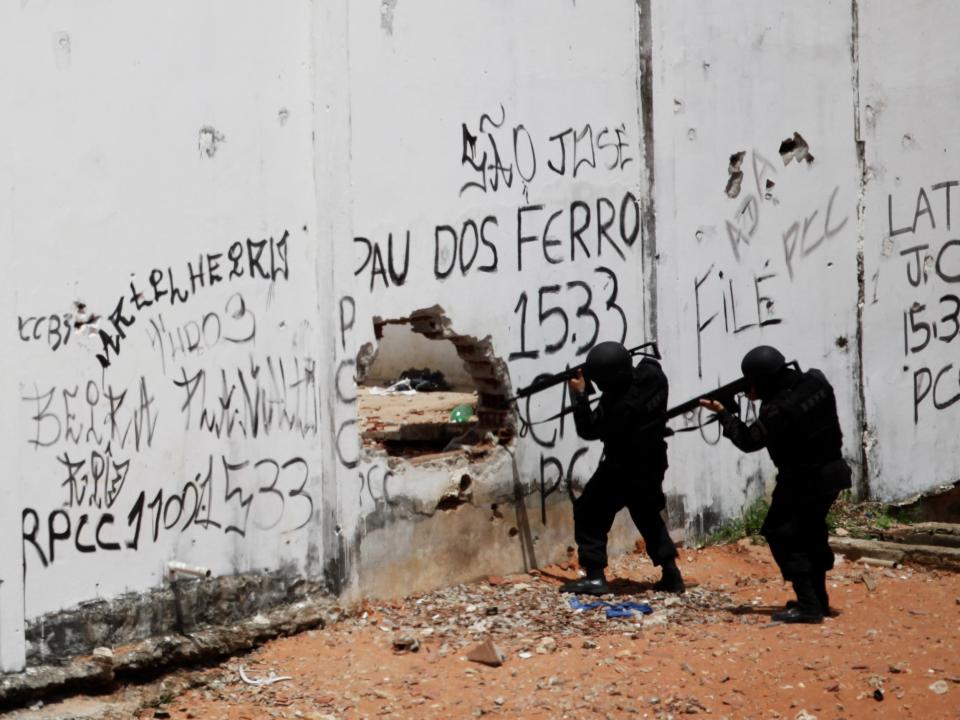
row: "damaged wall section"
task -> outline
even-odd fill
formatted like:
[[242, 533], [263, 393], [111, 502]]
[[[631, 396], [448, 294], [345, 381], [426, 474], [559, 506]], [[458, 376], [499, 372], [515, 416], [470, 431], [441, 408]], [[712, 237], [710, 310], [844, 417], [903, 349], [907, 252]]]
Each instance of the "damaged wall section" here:
[[[600, 448], [577, 438], [570, 419], [554, 417], [570, 403], [563, 384], [512, 407], [506, 398], [539, 376], [577, 365], [598, 341], [659, 342], [675, 401], [736, 377], [743, 352], [766, 342], [834, 380], [850, 463], [879, 499], [899, 498], [956, 480], [960, 470], [953, 416], [960, 408], [955, 360], [958, 250], [949, 209], [960, 184], [952, 145], [959, 8], [931, 0], [900, 6], [806, 0], [783, 7], [755, 0], [690, 8], [671, 0], [618, 0], [597, 6], [548, 0], [470, 8], [443, 0], [236, 7], [214, 0], [188, 14], [145, 6], [135, 17], [106, 5], [77, 16], [34, 2], [0, 9], [0, 33], [26, 69], [9, 91], [10, 106], [32, 110], [1, 118], [11, 162], [0, 164], [0, 185], [18, 190], [0, 205], [0, 225], [10, 236], [12, 282], [2, 290], [2, 317], [12, 348], [2, 359], [7, 407], [0, 436], [13, 480], [0, 488], [0, 667], [20, 669], [28, 651], [56, 654], [172, 621], [162, 571], [171, 559], [207, 567], [228, 592], [244, 594], [244, 578], [289, 571], [349, 597], [403, 592], [564, 558], [571, 536], [571, 502], [599, 460]], [[452, 345], [476, 389], [476, 423], [495, 436], [481, 456], [464, 449], [445, 459], [390, 456], [363, 446], [355, 376], [364, 377], [377, 345], [375, 318], [401, 321], [426, 338]], [[666, 489], [673, 523], [693, 539], [742, 509], [774, 475], [766, 457], [739, 455], [698, 412], [676, 421], [697, 431], [672, 438]], [[84, 602], [102, 600], [113, 625], [73, 635]], [[191, 47], [189, 93], [168, 59]], [[90, 103], [117, 85], [127, 89], [123, 108]], [[148, 36], [157, 39], [133, 59], [124, 38]], [[268, 582], [263, 599], [286, 597], [289, 587]], [[141, 620], [158, 592], [157, 625]], [[143, 608], [117, 600], [127, 592], [143, 597]], [[62, 630], [37, 635], [47, 618]]]
[[[462, 8], [437, 0], [398, 3], [392, 36], [384, 36], [375, 7], [350, 6], [352, 243], [341, 238], [336, 247], [356, 281], [341, 288], [346, 331], [337, 346], [337, 364], [354, 367], [360, 377], [376, 342], [371, 321], [402, 321], [424, 336], [454, 344], [476, 387], [478, 425], [496, 438], [483, 460], [462, 452], [443, 458], [385, 456], [361, 446], [356, 434], [357, 403], [344, 401], [337, 417], [345, 486], [354, 478], [359, 487], [345, 495], [341, 527], [350, 547], [350, 576], [362, 591], [392, 593], [397, 585], [421, 587], [564, 558], [571, 539], [571, 499], [593, 471], [601, 448], [578, 441], [570, 418], [549, 419], [571, 401], [563, 384], [513, 406], [506, 399], [540, 375], [581, 363], [595, 343], [612, 339], [639, 346], [645, 339], [643, 263], [646, 198], [641, 197], [642, 136], [637, 59], [637, 5], [631, 0], [618, 0], [602, 9], [539, 0], [510, 7], [509, 18], [489, 7], [462, 23]], [[478, 89], [464, 86], [461, 80], [482, 68], [484, 81]], [[384, 102], [391, 104], [391, 122], [384, 122]], [[469, 490], [460, 488], [464, 475], [471, 479]], [[577, 66], [575, 78], [560, 68]], [[419, 81], [431, 77], [429, 90]]]
[[[366, 447], [382, 446], [391, 455], [411, 456], [484, 443], [509, 442], [513, 435], [515, 423], [508, 401], [509, 385], [505, 363], [494, 355], [489, 338], [482, 340], [457, 334], [439, 305], [415, 311], [408, 317], [384, 320], [375, 316], [373, 323], [377, 348], [361, 349], [357, 362], [360, 399], [358, 407], [361, 437]], [[423, 357], [443, 358], [441, 354], [425, 349], [418, 356], [415, 349], [421, 346], [408, 342], [401, 348], [386, 347], [385, 329], [408, 325], [413, 333], [427, 338], [430, 342], [451, 347], [454, 363], [447, 362], [442, 370], [419, 366]], [[376, 375], [381, 355], [385, 350], [391, 353], [392, 367], [408, 366], [398, 377], [387, 381], [388, 387], [369, 387], [368, 378]], [[446, 378], [462, 376], [459, 387], [452, 387]]]

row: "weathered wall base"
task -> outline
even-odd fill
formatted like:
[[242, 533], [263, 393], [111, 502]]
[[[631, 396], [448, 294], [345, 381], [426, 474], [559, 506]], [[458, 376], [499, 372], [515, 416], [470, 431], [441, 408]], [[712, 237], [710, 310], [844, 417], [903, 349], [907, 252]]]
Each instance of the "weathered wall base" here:
[[18, 674], [4, 676], [0, 681], [0, 710], [53, 694], [75, 691], [109, 690], [116, 682], [152, 674], [168, 667], [215, 660], [228, 655], [244, 651], [277, 637], [295, 634], [336, 621], [340, 615], [339, 607], [328, 597], [319, 595], [307, 597], [297, 602], [242, 622], [197, 630], [188, 634], [161, 635], [127, 647], [112, 655], [87, 656], [74, 658], [62, 666], [39, 666]]
[[[439, 510], [431, 515], [412, 515], [383, 507], [384, 516], [364, 536], [360, 545], [360, 576], [353, 596], [392, 597], [402, 594], [421, 592], [448, 585], [475, 580], [486, 575], [521, 572], [575, 557], [572, 504], [565, 490], [559, 490], [541, 504], [539, 494], [497, 501], [471, 501], [448, 510]], [[632, 548], [639, 534], [624, 510], [618, 516], [610, 535], [609, 550], [611, 555], [620, 554]]]
[[265, 611], [323, 595], [323, 590], [317, 583], [307, 582], [290, 567], [271, 573], [253, 573], [204, 579], [180, 579], [147, 593], [130, 593], [108, 600], [96, 600], [56, 613], [44, 616], [28, 624], [26, 631], [28, 665], [62, 663], [74, 656], [90, 653], [97, 647], [115, 647], [171, 633], [190, 634], [200, 628], [214, 625], [223, 626], [249, 618]]
[[891, 511], [896, 517], [913, 522], [921, 521], [955, 523], [960, 522], [960, 481], [950, 486], [942, 486], [895, 504], [891, 506]]

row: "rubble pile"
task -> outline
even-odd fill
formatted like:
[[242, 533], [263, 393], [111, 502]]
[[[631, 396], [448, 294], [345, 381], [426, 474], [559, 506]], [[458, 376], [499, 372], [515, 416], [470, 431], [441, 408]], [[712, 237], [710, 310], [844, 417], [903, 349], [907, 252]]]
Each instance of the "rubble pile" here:
[[463, 584], [394, 602], [366, 602], [349, 622], [359, 627], [376, 626], [391, 638], [418, 638], [421, 643], [428, 643], [441, 655], [462, 651], [487, 640], [494, 640], [502, 648], [522, 658], [555, 650], [558, 642], [622, 631], [632, 635], [643, 629], [666, 625], [697, 625], [726, 622], [756, 622], [757, 617], [739, 617], [731, 613], [736, 603], [725, 593], [694, 586], [682, 595], [659, 593], [640, 583], [629, 583], [630, 592], [617, 592], [598, 598], [621, 606], [647, 602], [653, 610], [652, 614], [624, 613], [624, 617], [609, 618], [603, 609], [579, 610], [572, 607], [571, 596], [557, 593], [557, 581], [534, 570], [532, 574], [490, 578], [474, 584]]

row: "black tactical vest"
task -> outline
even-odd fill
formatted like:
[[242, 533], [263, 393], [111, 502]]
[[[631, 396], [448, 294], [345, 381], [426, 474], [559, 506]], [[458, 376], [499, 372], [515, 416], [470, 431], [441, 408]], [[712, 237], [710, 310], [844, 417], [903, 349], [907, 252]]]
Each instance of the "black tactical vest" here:
[[789, 481], [794, 474], [808, 477], [814, 470], [821, 475], [825, 487], [840, 489], [850, 486], [850, 471], [842, 457], [842, 436], [833, 389], [821, 371], [812, 368], [806, 372], [790, 372], [770, 399], [763, 402], [759, 419], [767, 427], [769, 434], [767, 445], [771, 457], [780, 472], [780, 481]]

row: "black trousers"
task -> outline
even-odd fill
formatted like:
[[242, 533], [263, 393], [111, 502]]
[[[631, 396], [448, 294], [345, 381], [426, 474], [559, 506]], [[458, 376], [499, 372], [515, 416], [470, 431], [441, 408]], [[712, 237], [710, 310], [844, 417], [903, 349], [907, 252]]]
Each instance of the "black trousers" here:
[[761, 530], [769, 545], [772, 554], [785, 580], [792, 581], [799, 575], [817, 575], [825, 573], [833, 567], [834, 556], [828, 542], [827, 513], [839, 494], [837, 490], [820, 490], [816, 488], [816, 481], [811, 478], [811, 484], [805, 487], [796, 479], [787, 484], [778, 483], [773, 495], [771, 505]]
[[617, 513], [626, 506], [634, 523], [645, 541], [647, 552], [655, 565], [661, 565], [677, 557], [677, 551], [660, 513], [665, 508], [665, 497], [662, 490], [665, 467], [655, 469], [651, 472], [639, 472], [634, 468], [603, 460], [574, 504], [575, 539], [578, 546], [579, 564], [585, 569], [603, 569], [608, 565], [607, 538]]

